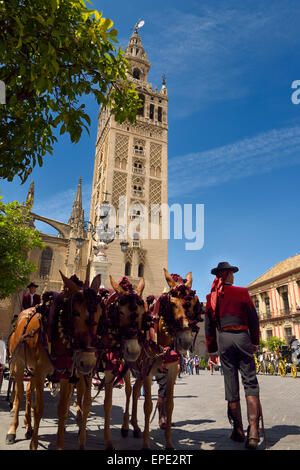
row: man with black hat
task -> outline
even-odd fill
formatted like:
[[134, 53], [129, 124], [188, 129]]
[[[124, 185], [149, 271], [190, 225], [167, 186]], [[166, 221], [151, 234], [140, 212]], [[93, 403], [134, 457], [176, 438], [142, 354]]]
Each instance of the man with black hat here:
[[41, 299], [40, 295], [35, 293], [38, 286], [38, 285], [33, 282], [32, 282], [26, 287], [29, 289], [29, 293], [24, 295], [23, 298], [22, 303], [22, 307], [24, 310], [34, 306], [41, 303]]
[[[240, 371], [246, 399], [249, 425], [247, 430], [246, 447], [255, 450], [259, 442], [259, 419], [262, 415], [259, 397], [259, 387], [256, 375], [255, 363], [253, 354], [257, 350], [259, 342], [259, 322], [256, 310], [247, 289], [233, 286], [234, 278], [233, 274], [239, 270], [236, 266], [232, 266], [227, 262], [221, 262], [210, 272], [216, 276], [212, 285], [211, 292], [207, 297], [205, 321], [205, 331], [207, 347], [210, 358], [213, 362], [217, 362], [218, 356], [220, 355], [224, 378], [225, 392], [225, 398], [228, 403], [228, 419], [233, 426], [233, 430], [230, 436], [234, 441], [241, 442], [245, 441], [242, 420], [240, 402], [238, 370]], [[218, 329], [218, 342], [216, 331]]]

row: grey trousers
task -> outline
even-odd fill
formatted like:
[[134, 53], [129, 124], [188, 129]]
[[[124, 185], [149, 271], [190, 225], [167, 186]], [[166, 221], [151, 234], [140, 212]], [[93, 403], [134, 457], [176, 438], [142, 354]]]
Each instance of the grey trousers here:
[[167, 397], [166, 396], [166, 389], [167, 379], [167, 375], [166, 373], [164, 374], [157, 374], [155, 377], [156, 380], [158, 384], [158, 397], [163, 398]]
[[242, 381], [245, 393], [245, 396], [259, 396], [259, 386], [256, 375], [255, 363], [253, 353], [253, 347], [251, 343], [249, 331], [219, 332], [218, 342], [220, 357], [224, 375], [225, 395], [225, 400], [231, 402], [240, 400], [239, 385], [239, 376], [238, 371], [240, 371]]

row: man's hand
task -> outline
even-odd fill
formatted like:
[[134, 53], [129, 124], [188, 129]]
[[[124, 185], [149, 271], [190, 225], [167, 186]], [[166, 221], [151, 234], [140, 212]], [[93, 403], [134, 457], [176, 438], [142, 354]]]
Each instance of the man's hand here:
[[218, 362], [218, 355], [213, 355], [215, 354], [209, 356], [209, 360], [215, 364], [219, 363]]

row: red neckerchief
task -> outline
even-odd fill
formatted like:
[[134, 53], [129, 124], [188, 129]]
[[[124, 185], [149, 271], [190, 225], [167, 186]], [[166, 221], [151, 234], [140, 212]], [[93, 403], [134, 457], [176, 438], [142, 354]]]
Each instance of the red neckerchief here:
[[219, 296], [223, 296], [224, 294], [224, 282], [222, 277], [216, 277], [213, 282], [211, 289], [211, 308], [213, 313], [213, 317], [215, 317], [218, 298]]

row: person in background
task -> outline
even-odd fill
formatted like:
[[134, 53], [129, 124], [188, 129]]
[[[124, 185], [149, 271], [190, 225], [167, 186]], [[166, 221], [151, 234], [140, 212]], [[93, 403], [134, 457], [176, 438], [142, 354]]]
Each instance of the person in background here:
[[221, 374], [222, 375], [223, 375], [222, 364], [219, 356], [218, 361], [218, 363], [217, 363], [219, 370]]
[[200, 361], [198, 355], [196, 355], [194, 359], [194, 363], [195, 367], [196, 375], [199, 375], [199, 367]]
[[214, 366], [217, 364], [210, 359], [208, 361], [210, 372], [211, 375], [213, 375], [214, 371]]
[[190, 360], [190, 364], [189, 362], [190, 366], [190, 369], [191, 375], [194, 375], [194, 357], [191, 357]]
[[26, 287], [29, 289], [29, 293], [25, 294], [24, 294], [22, 302], [22, 307], [24, 310], [34, 306], [41, 303], [41, 298], [39, 294], [36, 294], [36, 290], [38, 286], [38, 285], [33, 282], [32, 282]]

